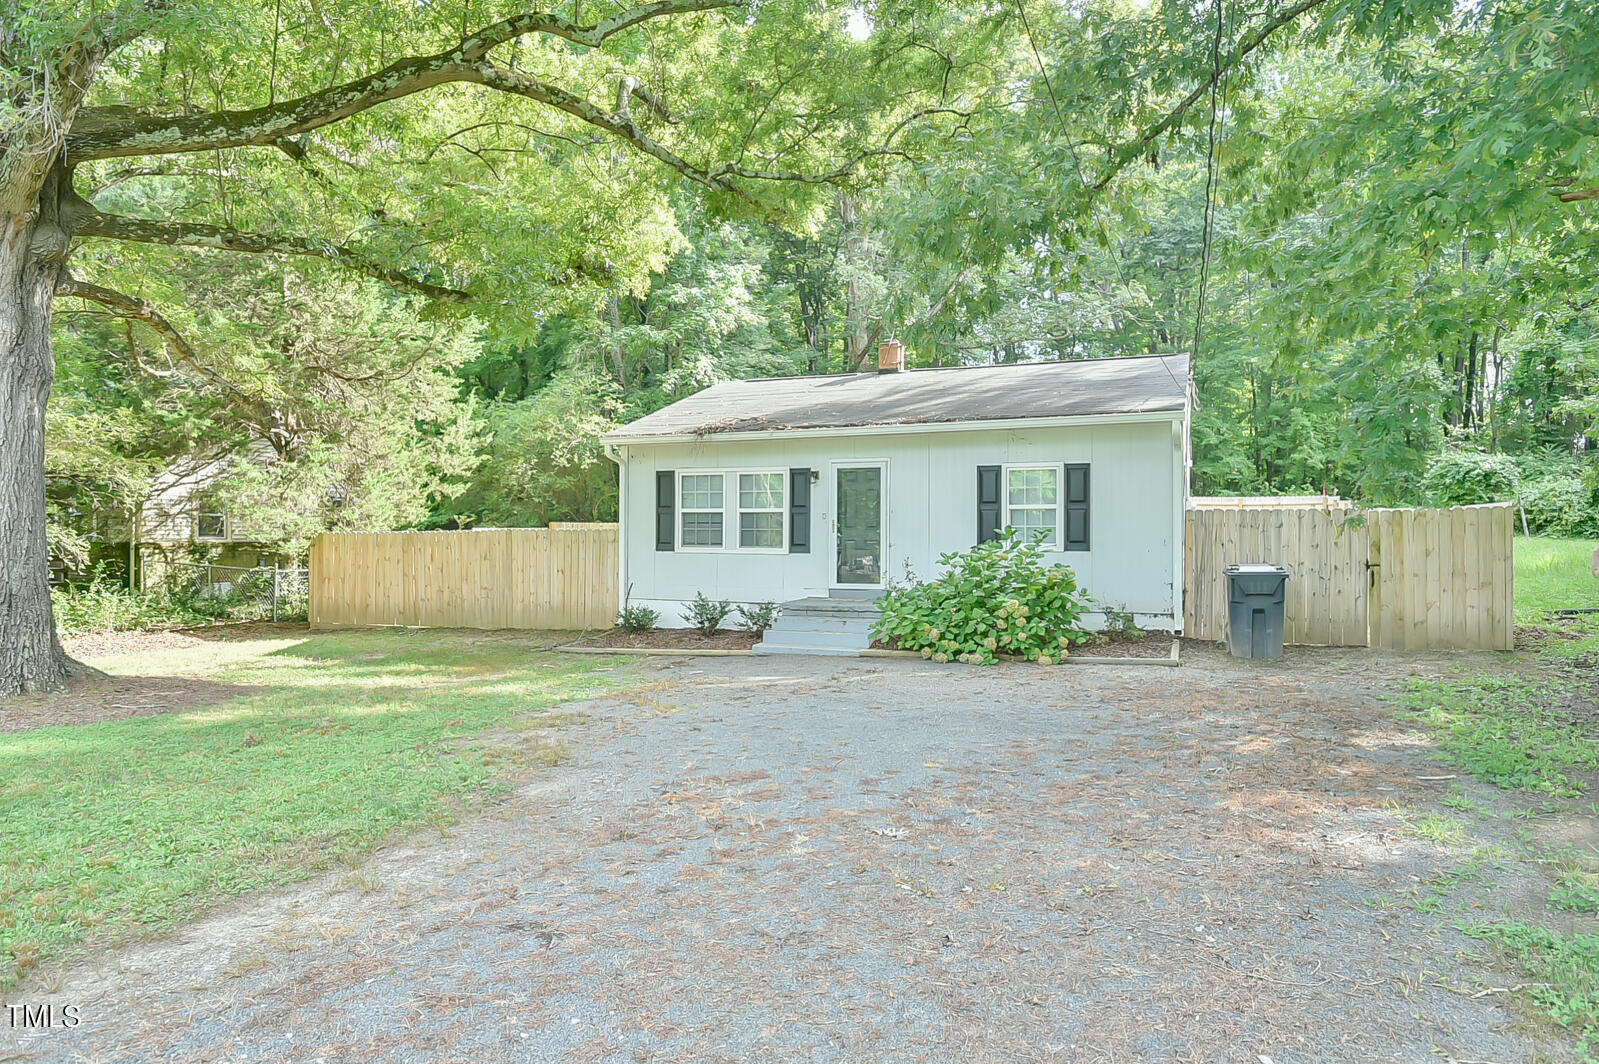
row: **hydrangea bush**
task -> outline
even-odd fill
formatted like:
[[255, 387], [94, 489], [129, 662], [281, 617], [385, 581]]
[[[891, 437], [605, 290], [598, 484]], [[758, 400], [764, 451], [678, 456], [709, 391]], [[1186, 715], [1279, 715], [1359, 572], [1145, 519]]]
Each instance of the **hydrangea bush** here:
[[1069, 566], [1045, 564], [1040, 546], [1022, 541], [1012, 529], [1003, 536], [962, 553], [948, 553], [939, 560], [945, 571], [936, 580], [891, 589], [878, 603], [882, 614], [873, 631], [876, 637], [940, 662], [995, 663], [1000, 655], [1013, 655], [1050, 665], [1066, 659], [1070, 647], [1091, 638], [1079, 625], [1090, 604]]

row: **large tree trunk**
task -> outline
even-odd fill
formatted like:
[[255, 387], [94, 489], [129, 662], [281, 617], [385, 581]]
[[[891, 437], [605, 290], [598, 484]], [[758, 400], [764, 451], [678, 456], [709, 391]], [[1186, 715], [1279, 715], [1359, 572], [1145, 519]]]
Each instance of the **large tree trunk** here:
[[59, 164], [48, 174], [33, 211], [8, 210], [0, 221], [0, 695], [62, 690], [72, 676], [92, 672], [63, 653], [57, 638], [50, 596], [45, 497], [45, 411], [54, 376], [50, 324], [55, 285], [65, 263], [70, 242], [69, 221], [61, 216], [69, 180]]

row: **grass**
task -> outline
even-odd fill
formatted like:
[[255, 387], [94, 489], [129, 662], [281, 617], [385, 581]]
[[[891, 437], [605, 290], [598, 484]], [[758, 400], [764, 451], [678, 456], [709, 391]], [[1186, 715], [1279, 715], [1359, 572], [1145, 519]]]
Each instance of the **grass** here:
[[1526, 988], [1540, 1013], [1577, 1034], [1584, 1059], [1594, 1060], [1593, 1051], [1599, 1048], [1599, 934], [1566, 934], [1518, 921], [1465, 927], [1466, 933], [1495, 945], [1509, 959], [1526, 972], [1533, 985]]
[[506, 785], [505, 778], [529, 763], [556, 761], [565, 749], [542, 731], [567, 719], [552, 708], [612, 687], [594, 658], [531, 654], [533, 641], [481, 635], [386, 630], [208, 643], [204, 646], [95, 661], [114, 673], [194, 676], [251, 693], [169, 715], [0, 735], [0, 987], [16, 984], [30, 968], [65, 955], [75, 943], [112, 943], [196, 916], [226, 897], [299, 879], [366, 853], [402, 829], [446, 822]]
[[1593, 576], [1591, 566], [1592, 553], [1599, 548], [1599, 539], [1563, 539], [1517, 536], [1515, 542], [1515, 611], [1517, 624], [1534, 624], [1542, 621], [1554, 609], [1599, 608], [1599, 580]]
[[[1433, 732], [1446, 758], [1482, 779], [1509, 789], [1531, 790], [1564, 797], [1580, 794], [1587, 786], [1586, 775], [1599, 770], [1599, 738], [1593, 725], [1570, 712], [1572, 701], [1594, 701], [1592, 669], [1580, 667], [1599, 656], [1599, 616], [1560, 619], [1558, 627], [1529, 659], [1537, 667], [1534, 673], [1477, 671], [1458, 681], [1415, 681], [1410, 685], [1404, 704]], [[1599, 541], [1517, 537], [1515, 567], [1515, 606], [1518, 623], [1554, 624], [1550, 616], [1555, 608], [1599, 608], [1599, 581], [1592, 576], [1590, 556]]]
[[1579, 868], [1562, 873], [1550, 902], [1555, 908], [1571, 912], [1594, 914], [1599, 914], [1599, 874]]
[[1433, 734], [1446, 760], [1497, 786], [1572, 798], [1587, 788], [1586, 774], [1599, 771], [1599, 739], [1593, 728], [1566, 717], [1559, 706], [1567, 692], [1562, 682], [1538, 682], [1511, 676], [1481, 675], [1457, 682], [1412, 681], [1403, 703]]

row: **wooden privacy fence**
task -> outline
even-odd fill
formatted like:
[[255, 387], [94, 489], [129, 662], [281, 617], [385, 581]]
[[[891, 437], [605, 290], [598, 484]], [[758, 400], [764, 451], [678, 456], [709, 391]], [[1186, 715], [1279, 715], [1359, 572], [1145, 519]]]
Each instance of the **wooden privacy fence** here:
[[1228, 592], [1224, 569], [1230, 564], [1256, 562], [1279, 564], [1290, 570], [1285, 607], [1285, 641], [1295, 644], [1366, 645], [1394, 649], [1510, 649], [1513, 644], [1513, 507], [1508, 503], [1435, 510], [1381, 509], [1359, 513], [1302, 506], [1193, 509], [1187, 515], [1184, 632], [1192, 638], [1221, 640], [1227, 638]]
[[1284, 637], [1289, 644], [1366, 645], [1368, 616], [1366, 561], [1368, 556], [1368, 533], [1344, 511], [1327, 512], [1307, 506], [1281, 508], [1195, 509], [1187, 513], [1184, 635], [1200, 639], [1223, 640], [1228, 630], [1228, 583], [1224, 572], [1227, 565], [1260, 562], [1282, 565], [1290, 571], [1286, 592]]
[[1514, 636], [1513, 573], [1514, 507], [1508, 503], [1435, 510], [1381, 509], [1367, 511], [1371, 537], [1371, 646], [1393, 649], [1512, 649]]
[[311, 545], [309, 619], [313, 628], [383, 625], [430, 627], [558, 629], [609, 628], [615, 621], [618, 598], [618, 533], [616, 524], [553, 524], [548, 528], [320, 535]]

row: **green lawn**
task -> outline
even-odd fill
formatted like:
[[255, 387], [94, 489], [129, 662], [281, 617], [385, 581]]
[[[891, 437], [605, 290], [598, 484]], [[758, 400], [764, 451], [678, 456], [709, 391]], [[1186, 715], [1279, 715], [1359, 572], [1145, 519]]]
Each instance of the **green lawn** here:
[[565, 722], [554, 706], [607, 690], [614, 682], [597, 671], [615, 660], [535, 653], [538, 637], [381, 630], [205, 643], [202, 647], [93, 661], [118, 674], [188, 676], [257, 690], [235, 698], [210, 693], [205, 708], [131, 720], [0, 734], [0, 988], [85, 939], [104, 944], [193, 917], [227, 896], [304, 877], [366, 852], [402, 828], [445, 822], [498, 789], [523, 765], [560, 760], [566, 748], [545, 729]]
[[1515, 541], [1515, 603], [1516, 619], [1519, 624], [1532, 624], [1542, 620], [1549, 611], [1564, 608], [1599, 608], [1599, 581], [1592, 574], [1591, 559], [1594, 549], [1599, 549], [1599, 539], [1561, 539], [1518, 536]]

